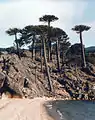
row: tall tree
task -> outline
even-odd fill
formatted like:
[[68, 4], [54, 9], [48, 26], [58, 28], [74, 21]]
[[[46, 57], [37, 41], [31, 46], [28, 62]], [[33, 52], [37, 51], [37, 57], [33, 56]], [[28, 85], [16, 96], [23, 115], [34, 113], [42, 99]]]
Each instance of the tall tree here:
[[[50, 76], [50, 71], [49, 71], [49, 68], [47, 63], [47, 57], [46, 57], [46, 41], [47, 41], [47, 30], [46, 29], [48, 28], [44, 26], [38, 26], [37, 33], [38, 35], [40, 35], [40, 39], [42, 44], [41, 46], [42, 48], [41, 49], [43, 49], [43, 54], [44, 54], [44, 63], [45, 63], [46, 73], [47, 74], [47, 78], [48, 78], [48, 87], [49, 87], [49, 89], [50, 91], [53, 92], [53, 84], [52, 84], [52, 81]], [[42, 55], [41, 55], [41, 65], [43, 62], [42, 62]], [[42, 50], [41, 50], [42, 51]], [[41, 54], [42, 54], [42, 53]]]
[[27, 44], [33, 43], [28, 47], [31, 49], [32, 55], [32, 59], [36, 58], [35, 57], [35, 49], [36, 35], [36, 28], [35, 30], [36, 27], [32, 25], [29, 25], [25, 27], [22, 29], [22, 38], [26, 45]]
[[45, 42], [46, 40], [45, 35], [42, 35], [42, 40], [43, 46], [44, 58], [44, 59], [46, 70], [48, 81], [49, 90], [52, 92], [53, 92], [53, 87], [50, 75], [49, 68], [47, 63], [46, 52], [46, 46]]
[[39, 18], [39, 21], [43, 22], [47, 22], [48, 24], [48, 61], [52, 60], [51, 49], [51, 45], [50, 34], [51, 30], [50, 27], [50, 23], [55, 21], [58, 20], [58, 17], [57, 17], [53, 15], [44, 15], [44, 16]]
[[[67, 41], [69, 39], [68, 34], [67, 36], [66, 32], [59, 28], [53, 28], [51, 31], [51, 35], [54, 39], [55, 37], [56, 43], [56, 48], [55, 52], [56, 50], [57, 64], [58, 69], [60, 72], [60, 66], [61, 68], [60, 63], [60, 56], [61, 52], [62, 54], [63, 55], [64, 51], [64, 42], [66, 46], [65, 47], [67, 47], [67, 43], [70, 43]], [[63, 60], [63, 56], [62, 55], [62, 62]], [[68, 45], [69, 45], [70, 44], [68, 44]]]
[[15, 41], [14, 42], [16, 43], [17, 53], [18, 57], [20, 58], [19, 45], [20, 41], [21, 43], [20, 39], [17, 38], [17, 34], [20, 33], [20, 29], [16, 28], [11, 28], [5, 32], [7, 33], [7, 34], [11, 36], [14, 35], [15, 37]]
[[84, 25], [77, 25], [73, 28], [72, 29], [72, 30], [77, 32], [80, 36], [81, 50], [82, 63], [82, 67], [85, 68], [86, 68], [86, 64], [85, 55], [83, 42], [82, 38], [82, 34], [84, 31], [88, 31], [91, 27]]

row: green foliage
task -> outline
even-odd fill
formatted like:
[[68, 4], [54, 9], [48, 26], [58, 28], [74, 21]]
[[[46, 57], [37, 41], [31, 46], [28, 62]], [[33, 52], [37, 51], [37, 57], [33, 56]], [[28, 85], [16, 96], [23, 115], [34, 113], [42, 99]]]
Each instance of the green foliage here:
[[68, 50], [66, 54], [68, 57], [71, 56], [81, 55], [81, 44], [77, 43], [73, 45], [68, 49]]
[[20, 32], [20, 29], [16, 28], [10, 28], [5, 32], [8, 34], [11, 36], [11, 35], [15, 35]]
[[67, 38], [68, 36], [65, 31], [59, 28], [53, 28], [52, 26], [51, 30], [50, 37], [55, 37], [60, 38], [64, 37], [62, 38]]
[[[23, 39], [20, 41], [24, 44], [26, 44], [26, 45], [31, 43], [32, 44], [33, 40], [34, 38], [36, 43], [35, 47], [37, 48], [40, 48], [41, 44], [41, 35], [44, 33], [47, 37], [48, 31], [48, 26], [44, 25], [38, 25], [32, 26], [34, 25], [29, 25], [25, 27], [24, 27], [21, 32], [21, 34], [22, 34], [20, 39]], [[52, 44], [55, 40], [55, 38], [58, 38], [62, 47], [62, 45], [66, 47], [63, 48], [65, 49], [69, 48], [66, 46], [70, 46], [70, 42], [66, 40], [68, 40], [69, 39], [67, 34], [66, 33], [66, 32], [59, 28], [50, 27], [51, 31], [50, 36]], [[47, 47], [48, 41], [45, 42], [47, 43], [46, 45]], [[29, 48], [33, 49], [30, 47], [33, 47], [30, 45]], [[35, 35], [35, 39], [34, 37]]]
[[46, 22], [52, 22], [56, 20], [58, 20], [58, 18], [53, 15], [44, 15], [43, 17], [39, 18], [39, 21]]
[[21, 33], [21, 29], [17, 28], [9, 28], [6, 32], [7, 34], [11, 36], [14, 35], [15, 37], [14, 43], [18, 44], [20, 48], [22, 46], [23, 44], [23, 43], [22, 39], [18, 38], [20, 39], [17, 38], [17, 34], [20, 34]]
[[91, 27], [84, 25], [77, 25], [73, 28], [72, 29], [72, 30], [77, 32], [78, 33], [85, 31], [88, 31]]

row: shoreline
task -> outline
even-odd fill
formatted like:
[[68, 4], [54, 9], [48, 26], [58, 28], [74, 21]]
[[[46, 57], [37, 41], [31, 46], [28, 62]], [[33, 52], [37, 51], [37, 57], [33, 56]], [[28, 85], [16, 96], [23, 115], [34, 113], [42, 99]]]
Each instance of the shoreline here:
[[[64, 113], [63, 115], [63, 108], [65, 113], [65, 110], [69, 112], [71, 112], [71, 113], [73, 116], [74, 117], [78, 116], [79, 112], [77, 112], [81, 110], [84, 108], [79, 108], [79, 106], [77, 104], [81, 101], [77, 101], [75, 105], [74, 101], [71, 101], [63, 99], [56, 99], [52, 97], [51, 98], [45, 97], [37, 97], [33, 99], [27, 99], [25, 98], [21, 99], [15, 98], [11, 99], [7, 98], [4, 98], [0, 100], [0, 118], [3, 120], [24, 120], [25, 117], [28, 120], [32, 120], [30, 119], [37, 120], [58, 120], [67, 119], [68, 117], [69, 116]], [[64, 105], [63, 106], [60, 110], [59, 104], [60, 102], [60, 105]], [[81, 105], [84, 105], [85, 102], [81, 102], [80, 106]], [[73, 107], [76, 107], [78, 111], [74, 110]], [[81, 115], [83, 118], [83, 114], [81, 111]], [[68, 105], [69, 103], [69, 107]], [[6, 117], [5, 115], [6, 113]], [[86, 107], [86, 104], [85, 105]]]
[[[47, 105], [46, 107], [47, 103], [48, 105], [52, 102], [57, 100], [56, 99], [51, 97], [51, 98], [44, 97], [40, 98], [42, 97], [38, 97], [33, 99], [29, 99], [23, 98], [24, 99], [12, 98], [14, 99], [8, 98], [4, 98], [0, 100], [0, 108], [3, 108], [1, 109], [0, 110], [0, 118], [3, 120], [23, 120], [23, 118], [27, 118], [27, 120], [33, 119], [34, 120], [61, 120], [58, 117], [56, 110], [52, 109], [52, 117], [49, 113], [47, 109]], [[12, 112], [12, 116], [11, 114]], [[5, 115], [6, 113], [6, 117]], [[54, 116], [56, 117], [53, 117]]]
[[[55, 100], [65, 100], [63, 99], [48, 98], [45, 98], [45, 100], [42, 104], [42, 108], [41, 106], [42, 110], [43, 118], [46, 118], [45, 119], [46, 120], [60, 120], [61, 116], [61, 115], [55, 106], [52, 106], [52, 102], [56, 101], [55, 102], [57, 101]], [[43, 120], [44, 120], [44, 119], [43, 119]]]

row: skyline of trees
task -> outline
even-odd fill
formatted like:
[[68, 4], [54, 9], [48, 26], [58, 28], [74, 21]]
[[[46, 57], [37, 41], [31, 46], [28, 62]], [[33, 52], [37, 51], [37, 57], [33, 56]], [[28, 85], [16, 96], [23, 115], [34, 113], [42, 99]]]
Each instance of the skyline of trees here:
[[[61, 57], [62, 59], [62, 63], [64, 63], [64, 56], [68, 48], [71, 44], [68, 40], [70, 39], [66, 33], [66, 32], [59, 28], [55, 28], [50, 25], [50, 23], [55, 21], [59, 19], [59, 18], [53, 15], [45, 15], [39, 18], [40, 23], [41, 22], [46, 22], [49, 24], [47, 25], [30, 25], [26, 26], [22, 29], [16, 28], [11, 28], [5, 32], [11, 36], [12, 35], [16, 36], [14, 41], [16, 45], [17, 51], [18, 56], [20, 57], [19, 52], [19, 48], [23, 46], [23, 45], [27, 45], [30, 44], [30, 46], [28, 46], [31, 51], [32, 55], [32, 59], [34, 59], [36, 53], [36, 49], [34, 48], [37, 48], [39, 46], [41, 49], [41, 43], [42, 45], [40, 38], [37, 37], [37, 35], [41, 35], [41, 28], [47, 36], [46, 44], [46, 48], [48, 55], [48, 61], [49, 63], [51, 59], [52, 61], [52, 50], [53, 44], [54, 42], [57, 46], [55, 47], [58, 49], [55, 49], [58, 60], [57, 63], [58, 61], [58, 66], [59, 66], [60, 58]], [[76, 25], [72, 30], [77, 32], [80, 36], [81, 50], [81, 57], [83, 62], [82, 64], [85, 68], [86, 66], [85, 55], [84, 51], [84, 47], [82, 37], [82, 32], [87, 31], [91, 28], [90, 27], [85, 25]], [[17, 35], [19, 32], [20, 34], [19, 38], [17, 38]], [[60, 53], [62, 55], [59, 55]], [[60, 68], [60, 67], [57, 68], [61, 69]], [[59, 57], [57, 56], [61, 56], [60, 57]], [[59, 42], [60, 40], [60, 44]], [[59, 52], [60, 51], [62, 52]]]

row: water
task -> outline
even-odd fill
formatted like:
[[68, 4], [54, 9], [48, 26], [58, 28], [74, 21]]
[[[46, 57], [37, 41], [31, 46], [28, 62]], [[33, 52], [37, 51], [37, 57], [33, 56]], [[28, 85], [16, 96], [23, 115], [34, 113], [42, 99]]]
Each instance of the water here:
[[50, 103], [46, 104], [46, 107], [50, 116], [51, 116], [56, 120], [95, 120], [95, 101], [57, 101], [53, 102], [48, 102]]

